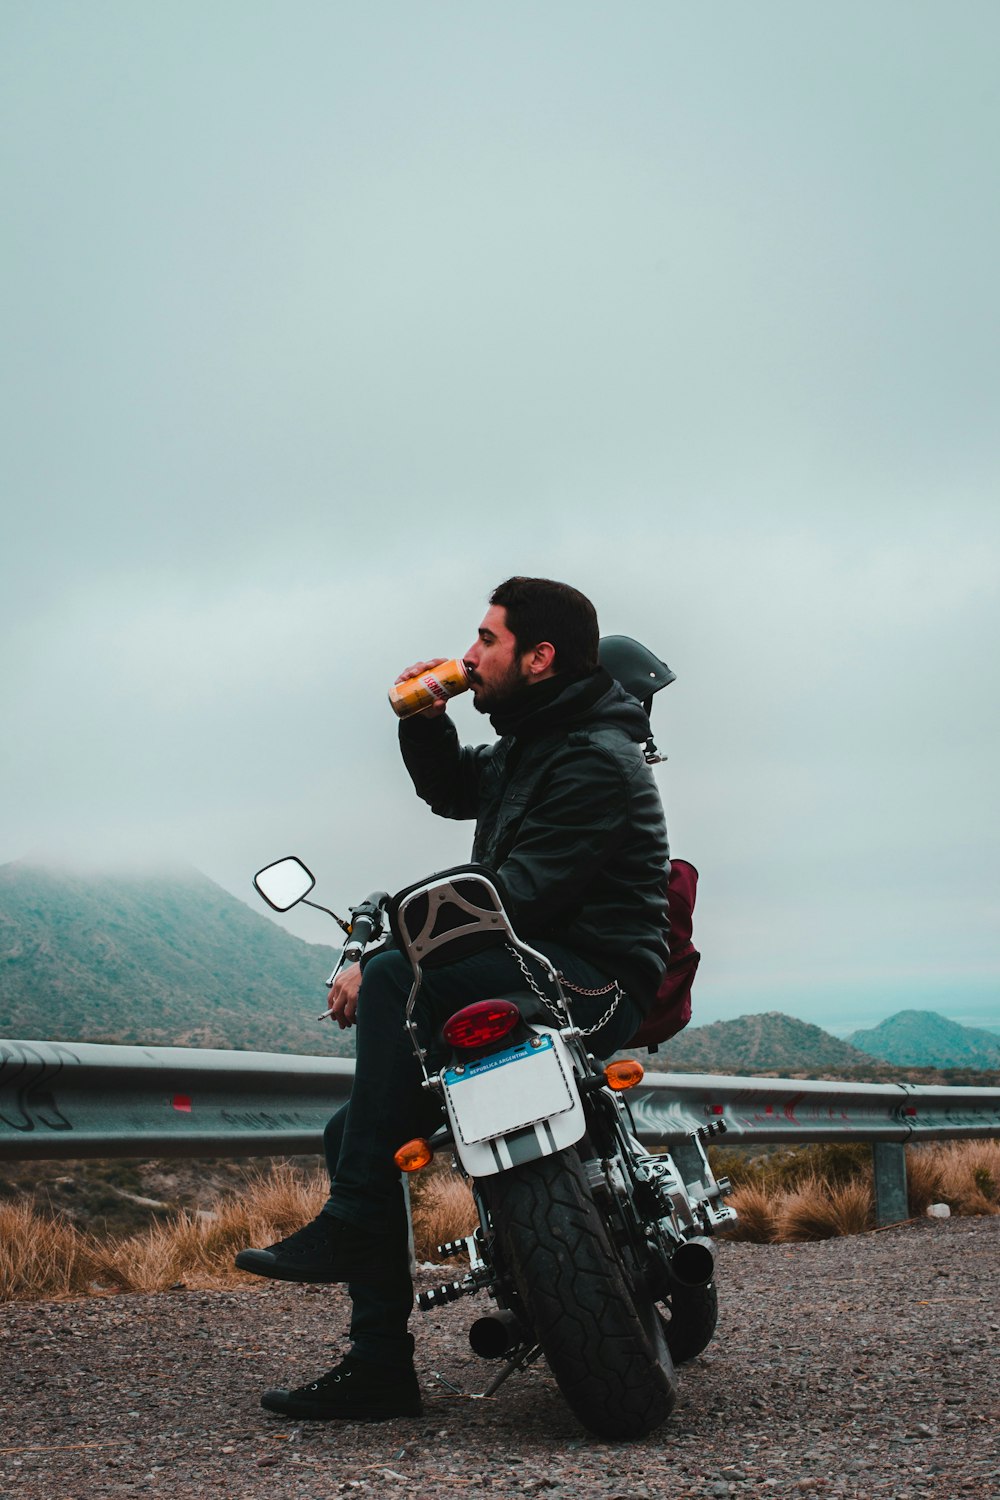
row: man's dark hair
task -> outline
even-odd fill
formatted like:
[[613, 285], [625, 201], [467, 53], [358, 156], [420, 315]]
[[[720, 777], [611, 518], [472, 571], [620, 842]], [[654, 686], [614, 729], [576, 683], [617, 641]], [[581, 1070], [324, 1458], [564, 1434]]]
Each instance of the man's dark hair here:
[[583, 675], [593, 671], [599, 666], [598, 653], [599, 629], [595, 608], [587, 597], [567, 584], [549, 579], [515, 576], [500, 584], [490, 597], [490, 603], [505, 609], [507, 627], [514, 636], [518, 653], [523, 653], [545, 640], [555, 647], [554, 669], [560, 674]]

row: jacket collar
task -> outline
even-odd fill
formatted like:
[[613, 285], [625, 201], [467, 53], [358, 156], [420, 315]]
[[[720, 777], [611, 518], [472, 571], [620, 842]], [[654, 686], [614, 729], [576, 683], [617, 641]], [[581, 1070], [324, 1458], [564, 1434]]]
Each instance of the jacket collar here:
[[[605, 669], [599, 667], [594, 672], [581, 676], [569, 677], [560, 675], [524, 689], [510, 704], [489, 717], [497, 733], [502, 736], [512, 736], [522, 740], [533, 738], [561, 729], [568, 731], [592, 718], [594, 708], [610, 693], [617, 698], [615, 681]], [[638, 713], [646, 720], [640, 708]]]

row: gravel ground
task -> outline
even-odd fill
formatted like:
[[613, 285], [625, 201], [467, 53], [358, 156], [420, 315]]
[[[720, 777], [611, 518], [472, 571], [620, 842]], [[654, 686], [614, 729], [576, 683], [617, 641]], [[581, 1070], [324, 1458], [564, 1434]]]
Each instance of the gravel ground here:
[[[542, 1361], [487, 1401], [468, 1398], [486, 1385], [491, 1369], [469, 1352], [465, 1329], [486, 1299], [467, 1300], [415, 1320], [424, 1418], [375, 1425], [297, 1424], [261, 1411], [258, 1392], [267, 1384], [297, 1384], [335, 1364], [346, 1314], [341, 1290], [262, 1284], [246, 1289], [9, 1305], [0, 1309], [4, 1362], [0, 1416], [0, 1498], [6, 1500], [78, 1500], [145, 1493], [181, 1500], [219, 1493], [247, 1500], [319, 1500], [338, 1495], [438, 1497], [535, 1495], [543, 1499], [741, 1496], [948, 1497], [1000, 1495], [1000, 1304], [997, 1275], [1000, 1217], [921, 1222], [863, 1236], [793, 1246], [721, 1245], [719, 1254], [720, 1328], [710, 1350], [681, 1370], [679, 1404], [667, 1425], [645, 1441], [618, 1446], [588, 1438], [566, 1409]], [[467, 1393], [456, 1396], [437, 1376]]]

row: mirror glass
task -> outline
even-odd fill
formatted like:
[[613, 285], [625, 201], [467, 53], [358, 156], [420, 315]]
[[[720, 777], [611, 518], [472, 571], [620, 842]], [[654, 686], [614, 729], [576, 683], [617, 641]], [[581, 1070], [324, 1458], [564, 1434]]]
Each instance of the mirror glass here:
[[254, 886], [272, 908], [279, 911], [286, 911], [305, 897], [315, 884], [315, 878], [301, 860], [294, 856], [282, 859], [260, 870], [254, 877]]

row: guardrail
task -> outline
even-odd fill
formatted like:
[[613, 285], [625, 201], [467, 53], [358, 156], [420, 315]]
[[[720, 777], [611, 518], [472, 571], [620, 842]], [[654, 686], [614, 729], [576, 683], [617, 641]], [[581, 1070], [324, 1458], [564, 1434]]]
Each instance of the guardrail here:
[[649, 1074], [630, 1097], [641, 1137], [668, 1144], [696, 1126], [714, 1118], [723, 1119], [733, 1144], [827, 1141], [905, 1142], [1000, 1135], [1000, 1088], [926, 1086], [901, 1083], [874, 1083], [684, 1074]]
[[0, 1160], [136, 1157], [189, 1157], [291, 1154], [320, 1150], [323, 1128], [334, 1107], [349, 1097], [354, 1069], [353, 1060], [252, 1052], [37, 1041], [0, 1041]]
[[[308, 1153], [321, 1150], [323, 1128], [334, 1108], [348, 1097], [353, 1076], [353, 1060], [221, 1050], [104, 1045], [72, 1042], [0, 1040], [0, 1160], [234, 1156]], [[694, 1074], [650, 1073], [628, 1097], [641, 1141], [654, 1146], [673, 1146], [697, 1127], [723, 1121], [729, 1144], [766, 1144], [820, 1141], [864, 1141], [873, 1145], [878, 1220], [883, 1224], [907, 1217], [904, 1142], [1000, 1135], [1000, 1089], [874, 1084]]]

